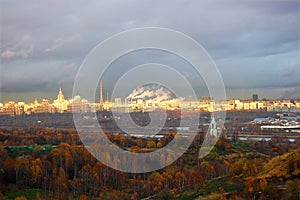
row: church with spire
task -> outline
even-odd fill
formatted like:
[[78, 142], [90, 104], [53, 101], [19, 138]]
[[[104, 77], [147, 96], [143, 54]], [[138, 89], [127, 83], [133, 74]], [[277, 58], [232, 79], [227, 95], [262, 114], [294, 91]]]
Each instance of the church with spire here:
[[213, 117], [212, 115], [210, 124], [209, 126], [209, 130], [210, 136], [214, 137], [218, 137], [217, 123], [214, 116]]

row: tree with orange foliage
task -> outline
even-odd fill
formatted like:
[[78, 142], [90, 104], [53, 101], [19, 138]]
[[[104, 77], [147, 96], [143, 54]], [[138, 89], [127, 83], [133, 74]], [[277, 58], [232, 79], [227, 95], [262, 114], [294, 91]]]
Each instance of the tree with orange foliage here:
[[131, 195], [130, 200], [138, 200], [138, 193], [136, 192], [135, 191], [133, 195]]
[[15, 200], [27, 200], [27, 198], [23, 196], [21, 197], [16, 197]]
[[245, 186], [246, 192], [250, 194], [250, 196], [252, 196], [254, 191], [254, 178], [253, 177], [249, 177], [245, 182], [244, 184]]
[[33, 187], [40, 188], [42, 183], [42, 172], [43, 172], [42, 168], [43, 168], [41, 160], [38, 158], [33, 161], [32, 160], [32, 164], [30, 168], [31, 168], [31, 175], [32, 173], [31, 182]]
[[207, 179], [211, 179], [213, 174], [215, 170], [213, 166], [208, 162], [207, 161], [203, 161], [200, 165], [200, 169], [202, 170], [204, 178]]
[[156, 143], [153, 141], [154, 140], [150, 138], [149, 141], [147, 141], [146, 147], [149, 148], [156, 148]]
[[161, 174], [157, 172], [153, 172], [148, 178], [147, 180], [148, 190], [148, 194], [152, 194], [157, 192], [161, 190], [163, 186], [164, 180], [164, 178], [160, 175]]
[[174, 182], [176, 186], [179, 190], [180, 191], [182, 191], [184, 189], [186, 180], [184, 174], [181, 172], [177, 172], [175, 175], [175, 177]]
[[190, 170], [189, 172], [188, 181], [188, 185], [190, 189], [198, 190], [198, 189], [204, 185], [204, 179], [200, 171], [196, 170]]
[[262, 192], [264, 194], [266, 190], [268, 185], [267, 181], [265, 177], [264, 177], [260, 180], [259, 187], [259, 188]]
[[15, 183], [16, 181], [15, 163], [14, 161], [11, 157], [7, 157], [4, 162], [4, 167], [3, 165], [4, 173], [4, 179], [6, 182], [7, 183]]

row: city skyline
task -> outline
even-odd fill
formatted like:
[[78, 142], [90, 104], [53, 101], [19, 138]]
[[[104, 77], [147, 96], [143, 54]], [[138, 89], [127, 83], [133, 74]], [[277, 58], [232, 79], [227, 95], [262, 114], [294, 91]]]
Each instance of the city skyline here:
[[126, 98], [115, 97], [114, 99], [110, 99], [107, 91], [106, 99], [104, 101], [103, 94], [102, 81], [100, 81], [100, 92], [99, 99], [95, 99], [95, 102], [90, 102], [86, 99], [78, 95], [71, 98], [65, 98], [61, 87], [58, 92], [57, 97], [52, 102], [44, 97], [40, 102], [36, 99], [32, 102], [26, 102], [22, 101], [16, 102], [12, 100], [7, 102], [0, 102], [0, 115], [12, 115], [10, 116], [37, 113], [94, 113], [102, 110], [125, 113], [136, 112], [152, 112], [157, 109], [170, 110], [183, 110], [211, 112], [238, 110], [263, 110], [269, 112], [286, 112], [293, 113], [300, 112], [300, 99], [292, 100], [276, 100], [272, 99], [268, 100], [264, 99], [261, 100], [257, 94], [253, 94], [251, 99], [239, 99], [215, 100], [210, 96], [203, 96], [202, 98], [195, 101], [177, 97], [159, 87], [153, 90], [149, 90], [145, 86], [140, 88], [139, 90], [135, 90]]
[[[112, 35], [130, 29], [145, 27], [164, 27], [179, 31], [191, 37], [204, 47], [217, 65], [223, 78], [228, 98], [251, 98], [251, 94], [256, 93], [263, 98], [295, 99], [300, 97], [300, 62], [298, 58], [300, 49], [299, 44], [300, 22], [299, 1], [246, 1], [242, 2], [235, 0], [224, 2], [213, 3], [209, 1], [192, 1], [184, 3], [180, 1], [169, 1], [161, 2], [159, 7], [151, 7], [151, 1], [131, 1], [121, 6], [108, 1], [98, 2], [89, 2], [93, 5], [86, 8], [85, 3], [77, 1], [54, 3], [50, 1], [45, 1], [41, 4], [35, 4], [34, 1], [19, 2], [3, 0], [1, 4], [1, 36], [0, 101], [19, 100], [31, 101], [35, 98], [41, 99], [45, 97], [49, 99], [56, 95], [57, 88], [62, 87], [67, 97], [71, 95], [76, 73], [87, 54], [98, 44]], [[169, 55], [155, 52], [138, 52], [114, 63], [104, 78], [106, 83], [104, 90], [111, 91], [114, 85], [116, 77], [133, 66], [140, 64], [154, 61], [172, 66], [194, 84], [199, 93], [206, 93], [202, 83], [197, 84], [199, 77], [195, 76], [186, 63]]]

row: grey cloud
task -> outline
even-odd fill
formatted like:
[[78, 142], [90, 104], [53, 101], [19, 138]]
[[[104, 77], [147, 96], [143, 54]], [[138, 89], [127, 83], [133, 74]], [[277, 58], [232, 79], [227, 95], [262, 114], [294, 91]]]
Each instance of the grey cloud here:
[[[110, 35], [126, 29], [144, 26], [162, 26], [176, 29], [186, 33], [197, 39], [213, 52], [221, 55], [230, 56], [236, 56], [237, 53], [246, 55], [267, 54], [263, 51], [269, 51], [278, 45], [282, 45], [282, 42], [294, 41], [298, 39], [297, 28], [296, 24], [299, 24], [299, 13], [290, 12], [290, 7], [295, 11], [297, 7], [297, 2], [288, 2], [285, 10], [280, 8], [285, 7], [279, 2], [268, 2], [263, 3], [247, 1], [242, 2], [236, 1], [231, 1], [224, 3], [220, 1], [213, 3], [206, 1], [170, 1], [161, 2], [156, 6], [151, 6], [150, 1], [130, 1], [123, 5], [118, 5], [113, 2], [105, 1], [100, 2], [96, 1], [92, 1], [88, 5], [81, 1], [55, 3], [50, 5], [46, 2], [38, 6], [29, 14], [18, 20], [18, 16], [13, 17], [10, 24], [17, 24], [19, 29], [20, 21], [29, 26], [21, 29], [34, 35], [37, 40], [42, 40], [42, 45], [65, 35], [70, 35], [80, 33], [86, 42], [81, 48], [92, 48], [86, 44], [92, 43], [95, 45]], [[11, 15], [4, 12], [3, 16], [9, 19]], [[281, 51], [287, 51], [295, 46], [288, 47]], [[21, 6], [11, 3], [13, 8]], [[40, 27], [36, 31], [32, 32], [32, 28]], [[47, 16], [42, 13], [49, 13]], [[47, 45], [44, 49], [49, 48]], [[273, 30], [277, 27], [276, 31]]]
[[289, 77], [297, 75], [296, 74], [294, 69], [284, 69], [281, 75], [281, 76], [285, 77]]
[[282, 99], [288, 99], [292, 98], [299, 99], [300, 97], [300, 86], [298, 87], [290, 88], [285, 90], [282, 95], [282, 96], [279, 97]]
[[7, 47], [2, 53], [1, 51], [1, 57], [4, 59], [23, 58], [21, 59], [27, 58], [32, 54], [33, 50], [32, 40], [30, 36], [26, 35], [16, 41], [14, 41], [14, 45], [12, 46]]
[[53, 45], [45, 49], [45, 52], [50, 52], [54, 51], [58, 48], [59, 48], [65, 44], [74, 40], [80, 36], [79, 34], [74, 34], [76, 35], [73, 35], [61, 38], [61, 37], [54, 40], [54, 41]]

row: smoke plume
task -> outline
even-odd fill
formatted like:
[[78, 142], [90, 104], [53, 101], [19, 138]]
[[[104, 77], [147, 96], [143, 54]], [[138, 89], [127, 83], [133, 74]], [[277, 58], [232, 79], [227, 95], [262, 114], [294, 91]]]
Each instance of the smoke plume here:
[[139, 99], [143, 99], [144, 101], [151, 100], [158, 102], [168, 101], [169, 100], [176, 99], [176, 96], [170, 90], [163, 86], [158, 84], [153, 83], [142, 86], [136, 89], [126, 98], [128, 102], [133, 101], [135, 101]]

